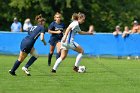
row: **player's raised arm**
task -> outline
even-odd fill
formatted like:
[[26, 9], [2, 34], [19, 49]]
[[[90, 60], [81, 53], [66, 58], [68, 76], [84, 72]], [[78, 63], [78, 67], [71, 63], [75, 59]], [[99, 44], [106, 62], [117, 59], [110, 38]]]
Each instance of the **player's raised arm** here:
[[80, 31], [77, 33], [84, 35], [92, 35], [94, 32], [94, 27], [95, 26], [91, 25], [90, 24], [88, 32], [84, 31]]
[[49, 30], [47, 31], [51, 34], [60, 34], [62, 32], [59, 30], [55, 31], [51, 30]]

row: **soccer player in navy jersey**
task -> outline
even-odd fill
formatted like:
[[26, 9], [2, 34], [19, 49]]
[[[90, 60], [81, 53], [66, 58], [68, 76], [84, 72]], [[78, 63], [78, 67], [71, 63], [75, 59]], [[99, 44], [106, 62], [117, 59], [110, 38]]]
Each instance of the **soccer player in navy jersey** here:
[[21, 42], [20, 49], [20, 53], [18, 59], [13, 66], [11, 70], [9, 70], [9, 72], [10, 74], [15, 76], [16, 75], [15, 72], [20, 65], [22, 63], [29, 53], [32, 55], [32, 56], [24, 67], [22, 67], [22, 69], [29, 77], [30, 75], [30, 74], [28, 70], [28, 67], [32, 65], [37, 58], [38, 56], [35, 51], [34, 45], [39, 36], [40, 36], [41, 41], [45, 44], [43, 45], [46, 45], [46, 42], [44, 38], [45, 30], [44, 26], [45, 24], [45, 19], [41, 16], [43, 15], [37, 15], [35, 18], [36, 22], [37, 20], [38, 25], [32, 27], [29, 32], [28, 36], [25, 37]]
[[50, 44], [50, 53], [48, 55], [48, 66], [52, 65], [51, 64], [51, 62], [52, 56], [54, 52], [55, 47], [56, 45], [57, 49], [56, 59], [60, 57], [60, 49], [61, 43], [60, 43], [63, 36], [63, 32], [65, 28], [65, 26], [63, 22], [61, 20], [62, 15], [61, 14], [57, 12], [54, 16], [54, 21], [50, 24], [48, 28], [48, 32], [51, 34], [49, 42]]

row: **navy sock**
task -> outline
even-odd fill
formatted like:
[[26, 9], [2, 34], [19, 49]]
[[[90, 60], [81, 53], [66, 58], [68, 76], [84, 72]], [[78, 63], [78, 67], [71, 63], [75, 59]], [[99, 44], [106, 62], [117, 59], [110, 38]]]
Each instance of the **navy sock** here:
[[27, 68], [31, 66], [35, 61], [37, 58], [33, 56], [29, 59], [29, 60], [25, 66]]
[[60, 53], [57, 53], [56, 55], [56, 59], [58, 59], [60, 57]]
[[17, 60], [14, 65], [12, 69], [11, 68], [11, 72], [15, 72], [17, 68], [18, 68], [21, 63], [21, 62]]
[[54, 55], [49, 53], [48, 58], [48, 63], [51, 63], [52, 55]]

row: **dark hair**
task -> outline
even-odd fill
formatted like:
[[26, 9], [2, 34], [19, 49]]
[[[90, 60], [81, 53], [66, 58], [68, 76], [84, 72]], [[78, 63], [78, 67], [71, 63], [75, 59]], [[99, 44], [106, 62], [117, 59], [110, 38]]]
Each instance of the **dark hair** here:
[[39, 23], [43, 21], [46, 21], [46, 19], [42, 17], [42, 14], [39, 14], [41, 15], [37, 15], [35, 18], [35, 22], [36, 21]]
[[72, 18], [72, 20], [78, 20], [78, 18], [86, 17], [85, 16], [85, 14], [80, 12], [78, 13], [73, 13]]

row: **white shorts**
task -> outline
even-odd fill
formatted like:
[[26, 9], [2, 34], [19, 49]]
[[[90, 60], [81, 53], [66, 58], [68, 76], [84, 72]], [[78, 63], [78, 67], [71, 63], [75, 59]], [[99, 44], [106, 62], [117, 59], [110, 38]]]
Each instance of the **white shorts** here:
[[78, 43], [74, 42], [69, 43], [65, 43], [61, 42], [61, 49], [67, 50], [70, 49], [74, 49], [78, 47], [80, 45]]

